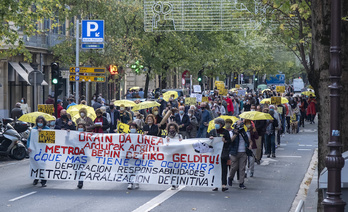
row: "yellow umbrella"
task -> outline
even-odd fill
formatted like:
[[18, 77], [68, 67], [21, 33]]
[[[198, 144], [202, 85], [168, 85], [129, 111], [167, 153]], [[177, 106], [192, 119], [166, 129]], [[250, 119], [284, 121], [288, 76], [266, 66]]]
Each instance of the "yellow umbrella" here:
[[169, 101], [169, 98], [173, 95], [174, 95], [174, 99], [177, 99], [178, 98], [178, 94], [177, 91], [168, 91], [163, 94], [163, 98], [165, 101]]
[[[264, 104], [267, 102], [271, 103], [271, 98], [266, 98], [264, 99], [259, 103]], [[282, 97], [281, 98], [281, 104], [289, 103], [288, 102], [288, 100], [286, 98]]]
[[262, 93], [266, 91], [271, 91], [271, 89], [264, 89], [262, 92]]
[[228, 91], [232, 92], [238, 92], [238, 89], [237, 88], [233, 88]]
[[128, 90], [139, 90], [141, 88], [139, 87], [133, 87]]
[[92, 118], [90, 119], [95, 120], [96, 116], [94, 109], [95, 108], [82, 104], [78, 104], [80, 105], [74, 105], [69, 107], [67, 111], [71, 116], [73, 121], [75, 122], [76, 119], [80, 117], [79, 112], [80, 109], [82, 108], [86, 108], [87, 112], [87, 117]]
[[122, 104], [126, 107], [133, 107], [137, 104], [133, 101], [127, 100], [116, 100], [114, 103], [114, 105], [119, 106]]
[[306, 91], [301, 93], [302, 94], [308, 96], [313, 95], [311, 96], [315, 97], [315, 93], [310, 91]]
[[207, 132], [209, 133], [211, 130], [215, 129], [215, 125], [214, 123], [215, 119], [220, 118], [225, 119], [223, 120], [230, 119], [231, 119], [234, 124], [236, 122], [240, 119], [234, 116], [220, 115], [222, 116], [220, 116], [209, 122], [208, 128]]
[[42, 116], [44, 117], [46, 121], [51, 121], [56, 119], [55, 117], [49, 114], [41, 112], [30, 112], [32, 113], [28, 113], [21, 116], [18, 120], [20, 121], [32, 123], [36, 123], [36, 119], [38, 116]]
[[273, 120], [273, 118], [270, 114], [256, 111], [249, 111], [247, 112], [242, 112], [244, 113], [240, 114], [240, 117], [244, 119], [255, 120]]
[[138, 104], [137, 104], [133, 107], [132, 111], [137, 111], [143, 109], [145, 109], [153, 107], [160, 106], [160, 104], [154, 101], [145, 101], [143, 102], [142, 102]]

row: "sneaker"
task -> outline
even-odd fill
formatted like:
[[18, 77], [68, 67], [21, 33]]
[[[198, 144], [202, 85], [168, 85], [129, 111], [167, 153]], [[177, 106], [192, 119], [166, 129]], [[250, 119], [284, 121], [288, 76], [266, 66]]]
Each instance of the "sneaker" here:
[[270, 158], [270, 154], [269, 155], [268, 153], [267, 158]]
[[37, 179], [36, 179], [33, 181], [33, 185], [37, 185], [39, 180]]
[[256, 164], [259, 165], [260, 165], [260, 160], [256, 160]]
[[128, 190], [132, 190], [133, 188], [133, 184], [131, 183], [129, 183], [127, 188]]
[[47, 180], [41, 180], [41, 183], [42, 187], [47, 187], [46, 183], [47, 181]]
[[228, 190], [228, 188], [226, 187], [222, 187], [222, 192], [224, 192]]
[[176, 190], [178, 186], [174, 185], [172, 185], [171, 190]]
[[250, 177], [253, 177], [254, 172], [250, 172]]
[[228, 178], [228, 185], [231, 186], [232, 186], [232, 184], [233, 178], [229, 177]]
[[276, 158], [275, 154], [272, 154], [272, 158]]
[[138, 189], [139, 187], [139, 183], [135, 183], [134, 185], [134, 189]]
[[239, 184], [239, 188], [242, 189], [246, 189], [246, 186], [242, 183], [243, 184]]
[[77, 187], [80, 189], [82, 189], [83, 185], [83, 181], [79, 181]]
[[212, 189], [212, 191], [218, 191], [218, 190], [217, 186], [216, 188]]

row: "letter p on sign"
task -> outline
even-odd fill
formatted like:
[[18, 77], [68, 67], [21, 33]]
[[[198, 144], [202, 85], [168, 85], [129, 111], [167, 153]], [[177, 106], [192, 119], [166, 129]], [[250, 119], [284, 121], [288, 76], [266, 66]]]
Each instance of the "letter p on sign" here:
[[104, 42], [104, 20], [82, 20], [82, 42], [95, 42], [99, 43], [100, 42]]
[[87, 36], [90, 37], [91, 37], [91, 32], [96, 32], [98, 29], [98, 24], [95, 22], [87, 22]]

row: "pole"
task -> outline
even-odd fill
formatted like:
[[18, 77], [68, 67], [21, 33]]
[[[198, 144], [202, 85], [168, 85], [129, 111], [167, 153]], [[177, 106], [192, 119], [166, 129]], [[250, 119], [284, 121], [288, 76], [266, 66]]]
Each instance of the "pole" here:
[[322, 203], [326, 212], [333, 212], [344, 211], [346, 203], [341, 198], [341, 171], [345, 161], [341, 154], [342, 144], [340, 140], [340, 128], [339, 124], [340, 116], [340, 91], [341, 87], [340, 80], [342, 75], [340, 54], [341, 50], [341, 0], [331, 0], [331, 40], [330, 57], [331, 57], [329, 69], [330, 75], [331, 85], [329, 86], [330, 90], [330, 141], [328, 142], [329, 152], [325, 161], [328, 172], [328, 182], [326, 196]]
[[[76, 67], [79, 67], [79, 21], [77, 18], [76, 23]], [[78, 102], [79, 100], [79, 81], [76, 81], [76, 90], [75, 88], [76, 96], [75, 95], [76, 100], [74, 101]], [[77, 71], [76, 73], [77, 77], [79, 75]]]
[[34, 106], [33, 111], [37, 111], [37, 107], [38, 103], [37, 98], [38, 100], [38, 95], [37, 88], [36, 79], [37, 75], [36, 77], [36, 72], [34, 72], [34, 86], [33, 84], [34, 92]]

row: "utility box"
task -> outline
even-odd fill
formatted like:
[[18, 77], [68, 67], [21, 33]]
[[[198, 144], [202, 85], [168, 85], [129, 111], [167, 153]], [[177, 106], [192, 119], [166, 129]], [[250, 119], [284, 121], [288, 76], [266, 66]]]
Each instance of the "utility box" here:
[[[342, 194], [341, 196], [342, 200], [348, 203], [348, 151], [342, 153], [342, 157], [343, 157], [345, 161], [345, 165], [342, 169], [341, 174], [341, 189]], [[324, 168], [319, 177], [319, 189], [323, 189], [323, 198], [326, 198], [327, 187], [328, 181], [328, 172], [327, 168]]]

